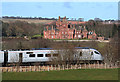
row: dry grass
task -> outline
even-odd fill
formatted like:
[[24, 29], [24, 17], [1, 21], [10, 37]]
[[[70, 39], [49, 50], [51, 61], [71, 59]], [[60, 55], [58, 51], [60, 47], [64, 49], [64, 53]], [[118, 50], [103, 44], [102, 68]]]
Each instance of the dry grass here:
[[11, 22], [20, 21], [25, 21], [29, 23], [38, 23], [39, 24], [40, 23], [45, 24], [53, 21], [55, 20], [45, 20], [33, 19], [2, 19], [3, 22], [9, 22], [7, 23]]

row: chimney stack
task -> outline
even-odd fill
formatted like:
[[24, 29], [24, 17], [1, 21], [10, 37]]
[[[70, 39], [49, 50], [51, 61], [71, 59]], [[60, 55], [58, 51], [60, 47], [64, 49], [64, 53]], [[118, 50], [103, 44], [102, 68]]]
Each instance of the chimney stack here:
[[52, 31], [53, 29], [53, 24], [52, 26]]
[[48, 25], [46, 28], [48, 32]]
[[60, 15], [59, 17], [59, 22], [60, 20]]

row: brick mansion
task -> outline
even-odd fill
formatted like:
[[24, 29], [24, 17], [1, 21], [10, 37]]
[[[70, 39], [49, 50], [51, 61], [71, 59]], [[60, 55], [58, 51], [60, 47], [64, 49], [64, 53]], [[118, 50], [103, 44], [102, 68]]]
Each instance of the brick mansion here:
[[61, 19], [60, 15], [58, 20], [47, 24], [45, 28], [44, 27], [43, 35], [44, 33], [44, 38], [49, 39], [97, 39], [97, 33], [96, 35], [95, 31], [87, 31], [86, 27], [84, 26], [79, 25], [81, 24], [85, 24], [85, 22], [75, 21], [68, 21], [66, 17], [62, 18]]

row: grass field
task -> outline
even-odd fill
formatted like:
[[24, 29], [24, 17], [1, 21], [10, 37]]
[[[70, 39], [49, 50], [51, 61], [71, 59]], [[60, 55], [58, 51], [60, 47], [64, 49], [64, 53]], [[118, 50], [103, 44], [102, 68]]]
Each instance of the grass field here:
[[2, 76], [3, 80], [118, 80], [118, 69], [80, 69], [78, 70], [72, 70], [56, 71], [52, 71], [46, 72], [48, 71], [44, 72], [46, 71], [40, 72], [16, 72], [2, 73]]
[[2, 19], [3, 22], [10, 22], [21, 21], [25, 21], [29, 23], [36, 23], [37, 24], [42, 23], [43, 24], [48, 23], [53, 21], [55, 20], [45, 20], [33, 19]]

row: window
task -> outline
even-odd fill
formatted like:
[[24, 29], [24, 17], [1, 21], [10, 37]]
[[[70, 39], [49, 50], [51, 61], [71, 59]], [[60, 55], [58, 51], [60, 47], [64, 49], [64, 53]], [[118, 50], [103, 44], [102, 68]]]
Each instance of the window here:
[[82, 35], [78, 35], [79, 39], [81, 36]]
[[53, 54], [53, 57], [57, 57], [59, 55], [57, 54]]
[[99, 52], [95, 51], [93, 51], [97, 54], [99, 54]]
[[26, 54], [33, 54], [33, 52], [26, 52]]
[[80, 52], [80, 56], [82, 56], [82, 52]]
[[93, 55], [93, 52], [91, 52], [91, 55]]
[[77, 55], [74, 55], [75, 58], [77, 58]]
[[53, 39], [53, 36], [52, 37]]
[[46, 57], [51, 57], [51, 54], [45, 54]]
[[43, 54], [37, 54], [37, 57], [43, 57]]
[[30, 54], [29, 57], [35, 57], [35, 54]]

